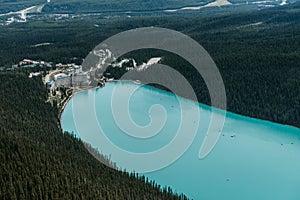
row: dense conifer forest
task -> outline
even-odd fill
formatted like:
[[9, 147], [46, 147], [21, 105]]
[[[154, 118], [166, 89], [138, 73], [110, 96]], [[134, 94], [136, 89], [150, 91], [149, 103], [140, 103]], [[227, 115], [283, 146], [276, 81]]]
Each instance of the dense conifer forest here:
[[[30, 22], [3, 27], [0, 33], [0, 66], [8, 67], [24, 58], [66, 63], [74, 62], [78, 64], [82, 64], [82, 59], [98, 44], [107, 38], [122, 31], [138, 27], [156, 26], [168, 28], [183, 32], [199, 42], [210, 54], [216, 63], [224, 80], [227, 96], [228, 110], [239, 114], [296, 126], [300, 126], [300, 40], [300, 14], [299, 10], [300, 4], [294, 5], [251, 13], [224, 15], [212, 17], [197, 17], [195, 13], [172, 15], [165, 15], [134, 16], [130, 18], [122, 15], [113, 17], [108, 19], [97, 16], [80, 19], [44, 20]], [[170, 55], [165, 52], [151, 51], [147, 50], [140, 52], [133, 52], [126, 57], [132, 57], [141, 62], [146, 60], [152, 56], [164, 56], [163, 63], [173, 67], [186, 76], [193, 86], [198, 96], [199, 102], [210, 104], [209, 96], [205, 86], [199, 74], [195, 73], [188, 63], [174, 55]], [[35, 47], [34, 45], [45, 42], [51, 43], [46, 46]], [[114, 70], [113, 75], [118, 77], [122, 71]]]
[[[109, 19], [97, 16], [87, 18], [52, 20], [39, 20], [2, 27], [0, 33], [0, 71], [25, 58], [49, 61], [56, 63], [67, 63], [74, 62], [80, 65], [83, 58], [99, 43], [110, 36], [119, 32], [138, 27], [155, 26], [168, 28], [183, 32], [199, 42], [210, 54], [216, 63], [224, 80], [227, 96], [228, 110], [236, 113], [300, 127], [300, 14], [299, 10], [300, 4], [243, 14], [226, 15], [211, 17], [199, 17], [191, 11], [188, 15], [180, 15], [154, 14], [147, 17], [135, 16], [131, 18], [124, 16], [113, 17]], [[62, 133], [59, 127], [58, 110], [46, 102], [47, 93], [40, 77], [29, 79], [28, 74], [22, 71], [0, 72], [0, 171], [1, 175], [0, 190], [0, 199], [138, 199], [187, 199], [183, 196], [174, 195], [170, 189], [165, 188], [136, 175], [116, 171], [101, 164], [87, 152], [82, 142], [66, 133]], [[191, 66], [187, 62], [175, 55], [165, 52], [149, 50], [132, 52], [124, 56], [142, 62], [154, 56], [162, 56], [164, 64], [174, 67], [190, 81], [197, 93], [199, 102], [210, 104], [209, 95], [200, 75], [194, 72]], [[116, 78], [120, 77], [124, 71], [117, 68], [111, 69], [112, 76]], [[46, 46], [34, 46], [46, 42], [50, 44]]]
[[[183, 32], [199, 42], [210, 54], [219, 68], [224, 81], [227, 95], [228, 110], [236, 113], [300, 127], [300, 3], [291, 6], [242, 14], [226, 15], [211, 17], [198, 17], [195, 12], [190, 12], [186, 15], [155, 14], [147, 16], [134, 16], [128, 19], [127, 15], [112, 16], [108, 19], [102, 16], [93, 16], [85, 18], [37, 20], [1, 27], [0, 34], [0, 71], [25, 58], [49, 61], [55, 63], [72, 63], [81, 64], [83, 58], [99, 43], [109, 37], [122, 31], [138, 27], [155, 26], [168, 28]], [[29, 79], [28, 74], [22, 71], [0, 72], [0, 171], [1, 175], [0, 192], [0, 199], [95, 199], [162, 199], [186, 199], [186, 197], [173, 194], [170, 188], [165, 188], [136, 175], [116, 171], [101, 164], [87, 152], [82, 142], [66, 133], [62, 133], [59, 127], [58, 110], [46, 102], [47, 92], [40, 77]], [[210, 104], [209, 94], [199, 74], [195, 73], [189, 63], [175, 55], [165, 52], [149, 50], [133, 52], [123, 56], [142, 62], [154, 56], [162, 56], [164, 64], [174, 67], [190, 81], [197, 93], [199, 102]], [[114, 68], [111, 74], [116, 78], [120, 77], [125, 70]], [[40, 43], [50, 43], [44, 47]]]
[[144, 177], [137, 178], [137, 174], [130, 174], [114, 170], [102, 164], [97, 160], [87, 151], [82, 142], [74, 138], [69, 133], [62, 133], [58, 125], [57, 113], [57, 109], [46, 102], [47, 92], [42, 82], [40, 77], [29, 79], [27, 75], [21, 72], [2, 72], [0, 75], [0, 147], [0, 175], [1, 179], [0, 186], [0, 199], [117, 199], [187, 199], [182, 195], [178, 196], [173, 194], [170, 188], [166, 188], [149, 181]]

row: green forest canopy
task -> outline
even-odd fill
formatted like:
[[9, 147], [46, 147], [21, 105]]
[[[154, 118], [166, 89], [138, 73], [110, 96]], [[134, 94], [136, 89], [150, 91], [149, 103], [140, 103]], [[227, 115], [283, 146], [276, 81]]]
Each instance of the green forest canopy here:
[[81, 141], [66, 133], [62, 133], [58, 125], [57, 112], [57, 108], [45, 103], [47, 96], [47, 92], [42, 82], [40, 77], [29, 79], [26, 73], [14, 72], [6, 73], [1, 72], [0, 77], [1, 82], [0, 87], [0, 170], [1, 183], [0, 181], [0, 199], [111, 199], [187, 199], [185, 196], [173, 194], [171, 188], [165, 188], [143, 177], [139, 177], [135, 174], [131, 174], [114, 170], [104, 165], [94, 158], [86, 149]]

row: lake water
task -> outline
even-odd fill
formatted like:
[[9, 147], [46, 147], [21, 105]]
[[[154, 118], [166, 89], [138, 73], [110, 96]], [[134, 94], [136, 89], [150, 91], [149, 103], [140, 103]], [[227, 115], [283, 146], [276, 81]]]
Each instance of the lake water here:
[[[68, 104], [63, 112], [61, 120], [63, 130], [72, 132], [111, 158], [121, 168], [129, 170], [141, 169], [141, 167], [158, 170], [142, 174], [162, 185], [167, 185], [177, 192], [182, 193], [193, 199], [214, 200], [226, 199], [235, 200], [271, 199], [276, 200], [300, 200], [300, 129], [251, 118], [227, 112], [225, 124], [218, 142], [209, 155], [203, 159], [198, 158], [199, 150], [208, 127], [212, 111], [210, 107], [182, 98], [170, 93], [147, 86], [139, 85], [129, 82], [113, 82], [108, 84], [103, 88], [90, 90], [76, 94]], [[188, 138], [180, 138], [178, 145], [185, 144], [191, 145], [186, 151], [180, 145], [177, 149], [168, 145], [176, 138], [185, 116], [190, 116], [183, 131]], [[173, 148], [169, 153], [183, 151], [179, 159], [172, 159], [172, 155], [163, 152], [169, 148]], [[192, 117], [198, 108], [200, 112], [200, 123], [196, 121], [197, 117]], [[190, 133], [194, 131], [195, 126], [197, 131], [194, 139]], [[128, 100], [128, 91], [130, 91], [130, 99]]]

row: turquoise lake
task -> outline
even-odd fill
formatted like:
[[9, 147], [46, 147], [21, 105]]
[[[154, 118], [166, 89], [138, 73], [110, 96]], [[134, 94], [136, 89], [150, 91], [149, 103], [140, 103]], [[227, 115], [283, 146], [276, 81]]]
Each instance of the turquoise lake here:
[[[130, 171], [140, 172], [136, 169], [146, 168], [151, 172], [142, 172], [145, 176], [163, 186], [170, 186], [176, 193], [184, 193], [190, 198], [208, 200], [270, 200], [300, 200], [300, 129], [226, 112], [226, 120], [219, 139], [212, 151], [204, 159], [199, 159], [198, 154], [209, 125], [212, 112], [218, 112], [205, 105], [194, 102], [155, 88], [130, 82], [108, 82], [105, 87], [81, 92], [76, 94], [67, 105], [61, 117], [61, 124], [64, 131], [72, 132], [86, 142], [91, 144], [94, 148], [98, 148], [101, 153], [110, 156], [111, 160], [116, 163], [118, 167]], [[173, 149], [167, 149], [176, 136], [177, 132], [183, 125], [182, 120], [185, 120], [184, 136], [179, 139]], [[179, 153], [178, 158], [172, 159], [170, 152]], [[198, 122], [195, 110], [199, 109], [200, 115], [200, 121]], [[194, 139], [189, 133], [196, 130]], [[186, 144], [188, 148], [182, 148], [181, 144]]]

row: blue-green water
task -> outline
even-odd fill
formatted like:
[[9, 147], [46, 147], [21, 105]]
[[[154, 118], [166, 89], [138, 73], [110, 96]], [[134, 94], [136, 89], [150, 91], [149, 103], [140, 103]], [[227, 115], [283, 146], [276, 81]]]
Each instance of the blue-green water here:
[[[195, 199], [213, 200], [228, 199], [233, 200], [237, 199], [250, 200], [256, 199], [269, 200], [300, 200], [300, 129], [242, 116], [227, 112], [225, 124], [218, 142], [212, 152], [202, 160], [198, 158], [199, 150], [208, 126], [211, 113], [210, 107], [195, 103], [164, 91], [147, 86], [142, 86], [129, 82], [116, 82], [106, 84], [104, 88], [86, 91], [76, 94], [68, 104], [63, 112], [61, 120], [63, 130], [73, 132], [83, 140], [98, 148], [103, 153], [111, 156], [112, 161], [116, 162], [119, 167], [129, 169], [142, 166], [156, 167], [168, 161], [169, 156], [150, 156], [148, 160], [138, 163], [139, 159], [134, 158], [134, 154], [144, 154], [162, 149], [169, 144], [176, 135], [184, 116], [193, 116], [195, 108], [200, 109], [200, 121], [199, 125], [194, 117], [190, 118], [186, 128], [187, 136], [197, 122], [197, 134], [195, 138], [185, 138], [193, 142], [180, 158], [168, 166], [152, 172], [144, 173], [149, 179], [154, 180], [161, 185], [168, 185], [177, 192], [183, 192], [189, 197]], [[128, 117], [128, 113], [138, 128], [130, 125], [130, 121], [122, 120]], [[126, 92], [136, 89], [127, 103]], [[133, 153], [133, 157], [120, 153], [120, 149]], [[112, 142], [114, 147], [103, 142], [105, 138]], [[135, 132], [135, 136], [130, 135], [130, 127]], [[129, 111], [123, 109], [128, 103]], [[100, 136], [99, 130], [105, 137]], [[182, 143], [187, 142], [180, 138]], [[150, 135], [153, 131], [156, 135]]]

